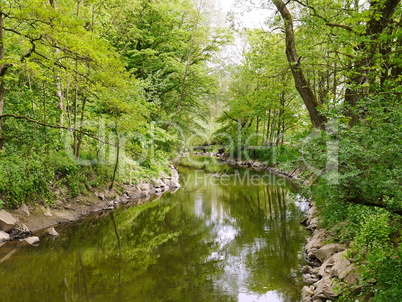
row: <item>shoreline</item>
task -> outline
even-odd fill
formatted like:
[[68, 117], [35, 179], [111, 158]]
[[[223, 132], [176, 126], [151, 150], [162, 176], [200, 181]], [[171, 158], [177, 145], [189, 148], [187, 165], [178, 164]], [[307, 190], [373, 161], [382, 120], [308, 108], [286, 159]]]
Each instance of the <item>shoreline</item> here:
[[[111, 190], [106, 189], [102, 190], [96, 190], [87, 194], [84, 194], [72, 199], [59, 201], [54, 204], [49, 206], [39, 205], [30, 205], [24, 204], [17, 209], [0, 210], [0, 247], [8, 242], [17, 241], [24, 241], [34, 245], [38, 243], [40, 239], [36, 235], [42, 235], [47, 232], [50, 235], [54, 236], [58, 235], [53, 228], [58, 225], [66, 224], [83, 219], [88, 216], [95, 213], [107, 210], [112, 210], [122, 205], [139, 205], [144, 203], [152, 198], [161, 196], [166, 192], [173, 192], [180, 188], [178, 171], [170, 164], [171, 175], [162, 174], [159, 178], [151, 181], [142, 181], [136, 185], [123, 184], [118, 190], [114, 188]], [[118, 193], [122, 189], [124, 193]]]
[[[359, 286], [360, 278], [357, 266], [348, 259], [348, 247], [345, 245], [331, 242], [331, 234], [330, 230], [320, 227], [320, 223], [319, 210], [313, 200], [308, 199], [309, 207], [305, 214], [305, 218], [300, 223], [310, 232], [303, 249], [305, 254], [305, 258], [308, 264], [301, 268], [306, 285], [302, 288], [301, 297], [301, 302], [329, 302], [342, 295], [338, 288], [341, 283], [351, 286]], [[248, 160], [244, 161], [215, 154], [209, 154], [217, 157], [219, 161], [235, 166], [247, 168], [259, 171], [264, 171], [276, 174], [291, 180], [297, 185], [310, 186], [315, 177], [308, 173], [305, 173], [307, 169], [299, 167], [291, 172], [282, 170], [276, 167], [269, 167], [266, 163], [255, 160]]]

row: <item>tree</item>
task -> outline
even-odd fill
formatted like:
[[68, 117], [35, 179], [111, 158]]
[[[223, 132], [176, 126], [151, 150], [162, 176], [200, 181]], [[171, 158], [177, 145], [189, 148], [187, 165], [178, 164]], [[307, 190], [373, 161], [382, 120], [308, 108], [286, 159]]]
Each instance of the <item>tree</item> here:
[[[304, 7], [308, 7], [310, 15], [325, 22], [324, 26], [346, 31], [349, 35], [349, 39], [353, 36], [357, 36], [358, 42], [352, 54], [347, 56], [352, 59], [349, 66], [350, 72], [346, 76], [346, 81], [347, 87], [345, 91], [345, 99], [346, 114], [349, 118], [352, 126], [361, 118], [355, 109], [361, 96], [367, 93], [367, 84], [370, 78], [377, 60], [376, 55], [379, 49], [379, 45], [383, 39], [390, 40], [384, 34], [392, 23], [392, 18], [400, 1], [394, 1], [382, 0], [380, 1], [372, 1], [368, 10], [364, 11], [367, 16], [367, 21], [365, 21], [362, 30], [358, 20], [355, 16], [361, 13], [356, 6], [354, 10], [355, 24], [346, 24], [330, 22], [331, 18], [324, 9], [321, 15], [319, 4], [295, 1]], [[325, 116], [320, 117], [317, 110], [323, 103], [317, 99], [310, 84], [306, 78], [304, 70], [301, 64], [301, 59], [298, 55], [296, 47], [294, 29], [292, 16], [287, 6], [282, 0], [272, 0], [280, 13], [284, 22], [286, 41], [286, 54], [291, 67], [296, 86], [308, 109], [313, 126], [321, 128], [325, 120]], [[342, 14], [341, 7], [340, 9], [335, 2], [334, 7]]]
[[319, 111], [319, 107], [322, 103], [317, 98], [306, 78], [301, 63], [302, 58], [298, 55], [295, 43], [295, 39], [294, 32], [292, 15], [287, 8], [284, 2], [280, 0], [273, 0], [274, 3], [281, 15], [284, 21], [284, 27], [286, 39], [286, 54], [293, 76], [296, 87], [301, 97], [302, 98], [309, 113], [310, 119], [314, 127], [319, 128], [323, 128], [326, 119]]

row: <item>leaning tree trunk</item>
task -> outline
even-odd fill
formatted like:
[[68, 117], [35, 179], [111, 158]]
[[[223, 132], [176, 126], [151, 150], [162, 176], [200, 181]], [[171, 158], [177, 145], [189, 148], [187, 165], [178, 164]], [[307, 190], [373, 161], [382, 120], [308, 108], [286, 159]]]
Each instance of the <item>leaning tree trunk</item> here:
[[318, 108], [321, 105], [306, 78], [300, 62], [301, 58], [297, 53], [295, 41], [292, 16], [282, 0], [273, 0], [274, 5], [276, 6], [281, 15], [284, 22], [286, 39], [286, 54], [292, 73], [295, 83], [296, 88], [304, 102], [309, 113], [310, 119], [314, 127], [319, 128], [323, 128], [326, 121], [325, 117], [319, 113]]

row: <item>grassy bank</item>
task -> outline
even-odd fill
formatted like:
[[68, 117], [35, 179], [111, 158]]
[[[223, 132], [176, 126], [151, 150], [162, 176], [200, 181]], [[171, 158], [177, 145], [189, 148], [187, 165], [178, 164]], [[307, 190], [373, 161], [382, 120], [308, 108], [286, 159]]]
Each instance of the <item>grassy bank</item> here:
[[[33, 152], [29, 154], [25, 154], [17, 152], [6, 152], [4, 151], [0, 159], [0, 208], [15, 208], [24, 203], [46, 205], [51, 205], [57, 200], [66, 200], [76, 197], [81, 194], [85, 194], [98, 189], [107, 187], [111, 184], [114, 168], [114, 164], [99, 163], [94, 160], [87, 159], [84, 163], [76, 160], [63, 151], [37, 152]], [[117, 187], [123, 183], [131, 183], [135, 184], [142, 180], [150, 180], [159, 176], [161, 172], [169, 173], [168, 164], [167, 159], [166, 162], [152, 163], [146, 162], [142, 164], [128, 163], [121, 164], [118, 170], [115, 185]]]

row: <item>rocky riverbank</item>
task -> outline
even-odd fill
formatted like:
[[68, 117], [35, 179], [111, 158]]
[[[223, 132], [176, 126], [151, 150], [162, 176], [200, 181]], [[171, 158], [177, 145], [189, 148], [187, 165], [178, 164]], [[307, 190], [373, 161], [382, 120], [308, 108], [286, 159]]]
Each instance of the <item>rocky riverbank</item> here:
[[251, 160], [251, 159], [243, 161], [235, 158], [231, 158], [223, 154], [211, 154], [218, 157], [219, 161], [226, 163], [230, 165], [235, 166], [252, 169], [254, 170], [270, 172], [287, 178], [292, 180], [297, 184], [307, 185], [306, 186], [310, 185], [314, 177], [313, 173], [308, 173], [307, 168], [299, 167], [290, 171], [285, 171], [276, 167], [271, 167], [265, 162], [261, 162], [257, 160]]
[[314, 203], [307, 212], [306, 218], [303, 222], [312, 233], [305, 246], [306, 257], [309, 264], [301, 269], [306, 281], [309, 285], [304, 286], [302, 292], [302, 302], [328, 302], [337, 297], [341, 294], [339, 290], [341, 283], [344, 283], [355, 286], [359, 284], [359, 274], [357, 268], [348, 258], [348, 251], [347, 246], [336, 243], [325, 243], [331, 238], [331, 234], [330, 230], [319, 228], [320, 223], [317, 209]]
[[34, 245], [39, 243], [39, 237], [34, 235], [45, 232], [52, 236], [58, 235], [54, 228], [55, 225], [71, 222], [82, 218], [92, 213], [104, 210], [111, 210], [123, 204], [141, 204], [155, 196], [161, 195], [167, 191], [175, 191], [180, 187], [179, 180], [179, 175], [176, 169], [170, 165], [171, 175], [163, 174], [159, 179], [155, 179], [149, 182], [143, 181], [136, 185], [124, 185], [117, 189], [97, 191], [69, 200], [61, 200], [50, 206], [24, 204], [18, 209], [6, 211], [0, 209], [0, 247], [8, 241], [17, 240], [25, 243]]
[[[328, 243], [331, 238], [331, 232], [326, 229], [320, 228], [320, 220], [318, 210], [313, 201], [310, 201], [310, 207], [306, 214], [305, 218], [302, 222], [311, 233], [311, 237], [308, 238], [304, 248], [306, 257], [308, 264], [302, 268], [302, 272], [307, 285], [302, 288], [301, 302], [329, 302], [341, 294], [339, 290], [341, 283], [355, 286], [359, 284], [359, 273], [356, 266], [348, 259], [348, 251], [347, 246], [336, 243]], [[241, 161], [233, 158], [229, 158], [224, 155], [217, 155], [221, 161], [231, 165], [248, 168], [260, 171], [266, 171], [286, 177], [295, 181], [295, 183], [309, 186], [312, 182], [315, 176], [302, 167], [294, 169], [293, 171], [285, 171], [275, 167], [269, 167], [266, 163], [252, 160]]]

